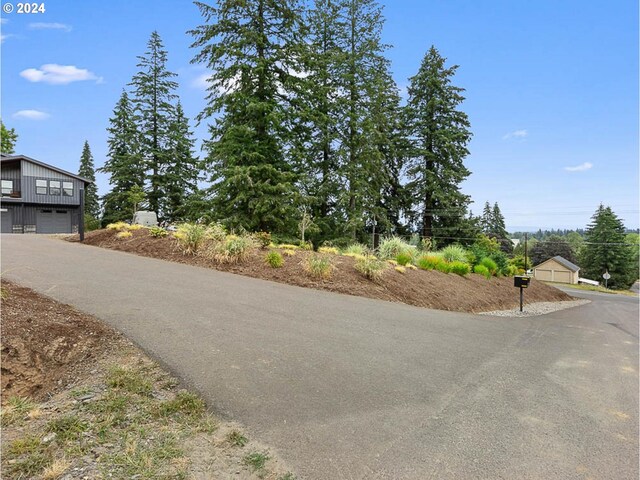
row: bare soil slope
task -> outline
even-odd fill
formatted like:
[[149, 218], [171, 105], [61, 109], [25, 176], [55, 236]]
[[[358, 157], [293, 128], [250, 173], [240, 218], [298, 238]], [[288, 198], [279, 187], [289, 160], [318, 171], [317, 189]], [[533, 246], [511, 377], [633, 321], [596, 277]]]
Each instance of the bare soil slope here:
[[[310, 277], [304, 269], [303, 263], [306, 256], [313, 253], [297, 250], [295, 256], [286, 257], [283, 268], [271, 268], [264, 262], [265, 250], [255, 250], [245, 262], [234, 264], [220, 264], [199, 256], [183, 255], [176, 246], [176, 240], [170, 237], [156, 238], [149, 235], [146, 229], [133, 231], [133, 237], [124, 239], [116, 238], [114, 231], [101, 230], [88, 233], [85, 237], [85, 244], [166, 260], [214, 269], [292, 285], [319, 289], [346, 294], [409, 304], [414, 306], [453, 311], [476, 312], [511, 309], [519, 305], [519, 292], [513, 285], [513, 279], [509, 277], [487, 279], [474, 273], [465, 277], [434, 271], [411, 270], [401, 273], [390, 267], [378, 283], [364, 278], [354, 267], [354, 258], [331, 254], [335, 269], [330, 279], [320, 280]], [[573, 300], [568, 294], [533, 279], [525, 294], [525, 303], [564, 301]], [[75, 235], [70, 241], [79, 241]]]
[[117, 334], [93, 318], [69, 306], [55, 302], [27, 288], [3, 281], [3, 286], [6, 296], [2, 303], [2, 316], [1, 381], [3, 401], [12, 396], [23, 396], [39, 399], [55, 390], [64, 382], [89, 366], [117, 340]]

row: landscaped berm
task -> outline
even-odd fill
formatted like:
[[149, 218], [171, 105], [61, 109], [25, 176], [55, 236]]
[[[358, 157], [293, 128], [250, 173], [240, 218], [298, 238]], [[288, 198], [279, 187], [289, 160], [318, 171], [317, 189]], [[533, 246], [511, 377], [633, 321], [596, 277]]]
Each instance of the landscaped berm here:
[[[519, 292], [513, 285], [512, 275], [519, 272], [513, 264], [500, 266], [488, 256], [484, 257], [454, 245], [439, 251], [423, 251], [396, 238], [385, 239], [375, 253], [356, 243], [343, 249], [324, 247], [315, 252], [306, 244], [273, 244], [268, 233], [245, 235], [228, 234], [220, 225], [183, 225], [175, 232], [168, 232], [158, 227], [146, 228], [119, 223], [86, 235], [85, 244], [166, 260], [219, 270], [287, 284], [449, 311], [478, 312], [512, 309], [519, 304]], [[533, 280], [525, 295], [525, 303], [567, 301], [572, 297], [557, 289]], [[75, 235], [69, 241], [78, 241]]]

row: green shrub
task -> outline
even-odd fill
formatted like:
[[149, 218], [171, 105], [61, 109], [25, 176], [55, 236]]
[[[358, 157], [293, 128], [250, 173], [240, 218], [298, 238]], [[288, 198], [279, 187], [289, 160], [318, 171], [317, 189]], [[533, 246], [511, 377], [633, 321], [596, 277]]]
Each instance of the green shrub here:
[[364, 245], [356, 243], [357, 244], [352, 244], [348, 246], [343, 250], [342, 254], [346, 256], [352, 256], [359, 255], [364, 256], [370, 253], [369, 248]]
[[383, 239], [378, 248], [379, 257], [383, 259], [395, 259], [400, 253], [406, 253], [414, 257], [416, 252], [416, 247], [409, 244], [399, 237], [396, 236]]
[[356, 258], [355, 266], [356, 270], [369, 279], [375, 281], [379, 280], [383, 275], [387, 267], [385, 262], [371, 255]]
[[254, 237], [260, 248], [264, 249], [268, 248], [271, 243], [271, 234], [267, 232], [258, 232], [254, 234]]
[[424, 255], [418, 258], [417, 263], [418, 268], [425, 270], [431, 270], [435, 269], [438, 264], [442, 262], [441, 258], [431, 254], [427, 254], [429, 255]]
[[488, 268], [483, 265], [479, 264], [474, 267], [474, 273], [482, 275], [486, 277], [486, 278], [490, 278], [491, 274]]
[[304, 250], [310, 251], [313, 250], [313, 243], [310, 241], [300, 241], [299, 243], [299, 247]]
[[441, 251], [444, 260], [448, 262], [466, 262], [467, 258], [467, 251], [462, 247], [458, 245], [450, 245], [446, 247]]
[[267, 253], [265, 257], [265, 261], [270, 267], [275, 268], [280, 268], [284, 265], [284, 260], [282, 256], [279, 252], [275, 251], [271, 251]]
[[465, 275], [469, 274], [471, 269], [469, 264], [459, 261], [454, 261], [450, 263], [450, 270], [451, 272], [461, 276], [465, 276]]
[[84, 217], [84, 223], [85, 231], [89, 232], [90, 231], [96, 230], [100, 228], [101, 224], [100, 220], [91, 216], [90, 214], [85, 214]]
[[334, 268], [330, 260], [327, 256], [315, 254], [310, 254], [304, 263], [304, 267], [307, 272], [312, 276], [316, 278], [327, 279], [331, 277], [332, 272]]
[[177, 230], [173, 235], [178, 242], [178, 246], [184, 255], [195, 255], [200, 249], [206, 239], [208, 227], [200, 224], [185, 223], [180, 225]]
[[441, 259], [437, 264], [435, 268], [437, 270], [443, 273], [450, 273], [451, 271], [451, 264]]
[[203, 254], [206, 258], [210, 258], [219, 263], [234, 263], [245, 260], [251, 249], [255, 247], [255, 241], [251, 236], [247, 235], [237, 236], [239, 235], [228, 235], [223, 241], [213, 242], [204, 250]]
[[153, 237], [159, 238], [168, 236], [168, 232], [164, 229], [160, 227], [156, 226], [153, 226], [149, 228], [149, 234]]
[[488, 257], [486, 257], [481, 260], [479, 264], [487, 268], [491, 275], [496, 275], [498, 272], [498, 266], [495, 261]]
[[507, 276], [513, 276], [519, 274], [520, 271], [524, 271], [523, 269], [519, 269], [516, 265], [508, 265], [504, 271], [503, 269], [503, 274]]
[[401, 266], [405, 266], [413, 261], [413, 257], [409, 252], [405, 251], [398, 254], [395, 259], [397, 263]]

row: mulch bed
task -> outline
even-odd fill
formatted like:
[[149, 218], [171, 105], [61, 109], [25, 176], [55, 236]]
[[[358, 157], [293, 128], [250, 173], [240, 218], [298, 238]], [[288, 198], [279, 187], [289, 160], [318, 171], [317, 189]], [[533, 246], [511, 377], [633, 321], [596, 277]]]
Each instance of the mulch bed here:
[[[199, 256], [183, 255], [177, 247], [176, 240], [170, 237], [158, 238], [150, 236], [147, 229], [133, 231], [133, 237], [126, 239], [117, 239], [114, 231], [104, 230], [89, 232], [85, 237], [85, 244], [181, 263], [203, 267], [298, 286], [407, 304], [422, 307], [453, 311], [476, 312], [511, 309], [519, 305], [519, 292], [513, 285], [513, 279], [509, 277], [487, 279], [477, 274], [471, 274], [465, 277], [433, 271], [408, 270], [403, 274], [390, 267], [379, 282], [368, 280], [354, 269], [354, 259], [345, 256], [331, 255], [335, 268], [330, 280], [320, 280], [310, 277], [303, 265], [305, 257], [314, 253], [298, 250], [295, 256], [286, 257], [283, 268], [271, 268], [264, 262], [265, 250], [255, 250], [244, 262], [235, 264], [220, 264]], [[526, 292], [526, 303], [564, 301], [573, 300], [571, 296], [551, 286], [533, 280]], [[78, 241], [78, 236], [68, 237], [69, 241]]]
[[2, 302], [1, 321], [1, 385], [3, 402], [13, 396], [27, 397], [42, 400], [44, 396], [66, 386], [67, 380], [72, 381], [80, 371], [92, 368], [93, 361], [118, 342], [119, 337], [117, 333], [93, 318], [76, 310], [71, 306], [59, 303], [34, 291], [3, 280], [2, 286], [5, 297]]

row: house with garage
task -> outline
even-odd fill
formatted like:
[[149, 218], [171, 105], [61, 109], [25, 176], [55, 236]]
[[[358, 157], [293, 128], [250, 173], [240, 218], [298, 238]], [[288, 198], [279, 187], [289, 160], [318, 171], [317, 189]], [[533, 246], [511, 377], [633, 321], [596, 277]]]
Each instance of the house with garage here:
[[77, 233], [81, 216], [81, 206], [80, 195], [91, 181], [56, 167], [23, 155], [12, 155], [0, 154], [0, 188], [1, 192], [0, 205], [1, 233]]
[[561, 283], [574, 284], [578, 283], [580, 267], [567, 260], [561, 256], [556, 256], [541, 263], [533, 268], [534, 276], [537, 280], [548, 281]]

